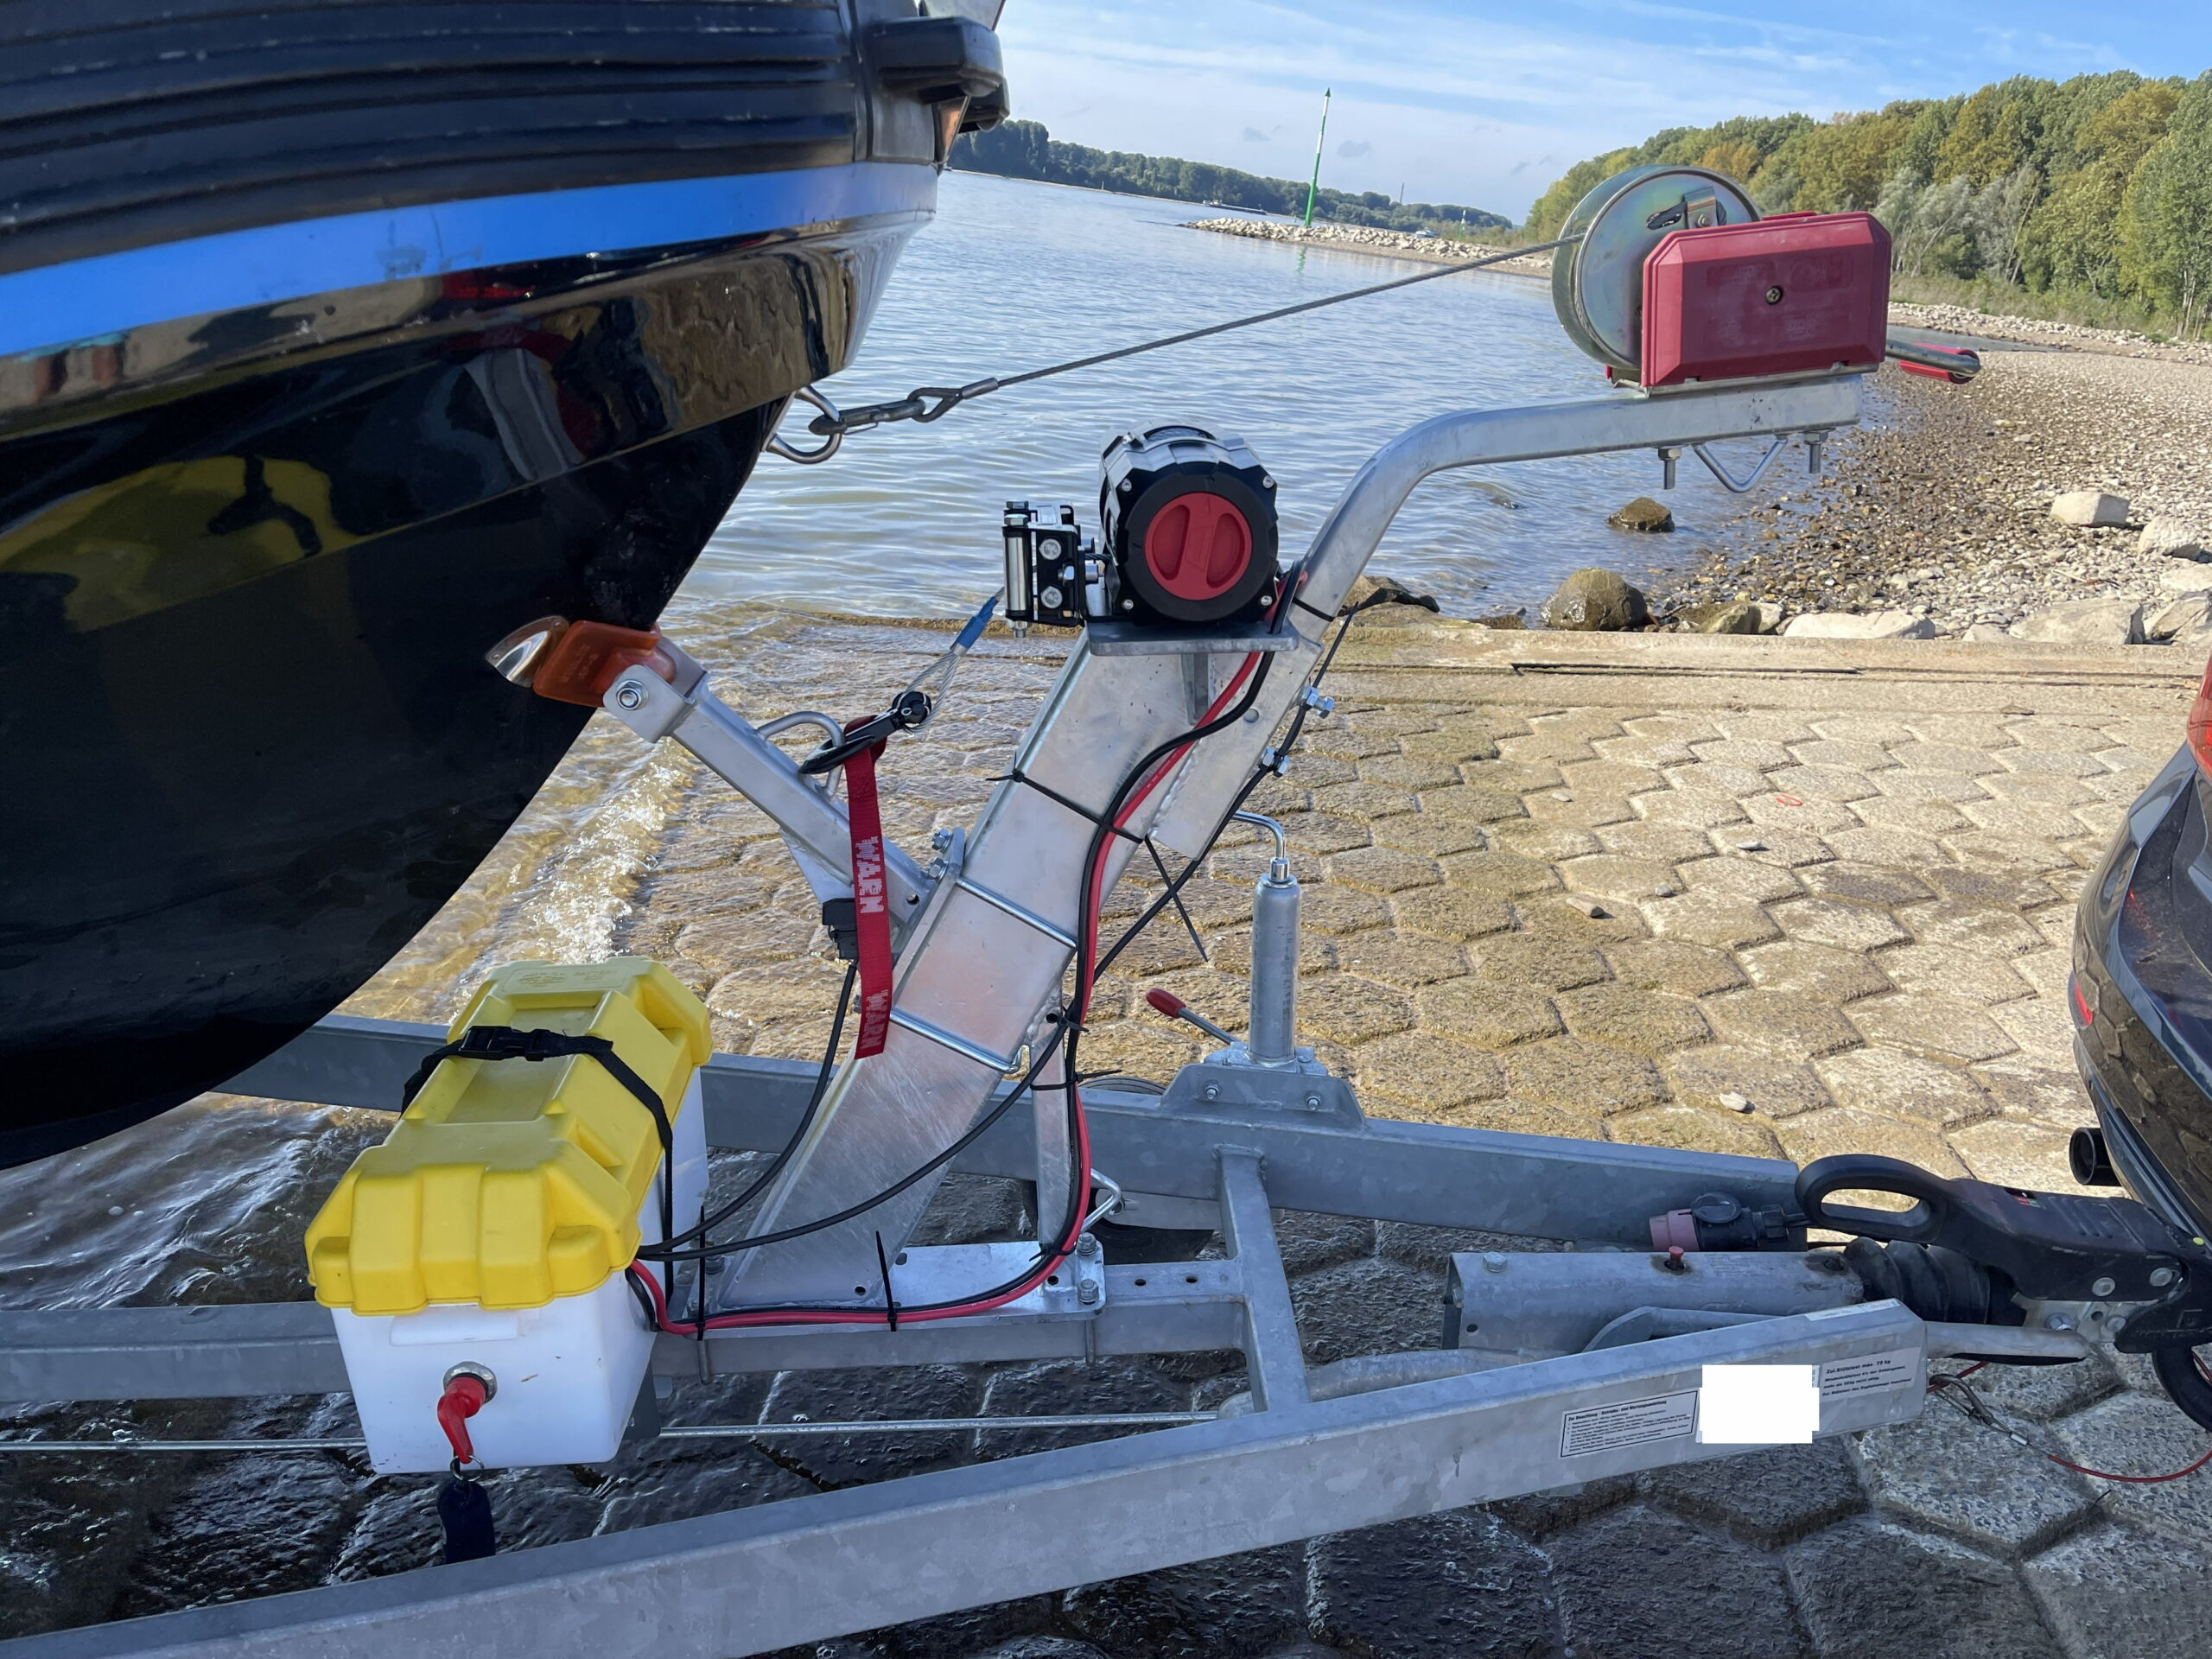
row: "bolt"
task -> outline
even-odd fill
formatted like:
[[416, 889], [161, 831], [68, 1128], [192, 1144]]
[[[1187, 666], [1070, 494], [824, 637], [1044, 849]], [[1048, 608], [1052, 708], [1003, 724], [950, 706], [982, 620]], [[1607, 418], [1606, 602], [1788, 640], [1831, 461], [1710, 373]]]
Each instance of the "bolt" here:
[[1086, 1232], [1078, 1238], [1076, 1252], [1078, 1256], [1086, 1260], [1096, 1260], [1102, 1255], [1102, 1247], [1097, 1238], [1091, 1233]]
[[1764, 296], [1766, 302], [1771, 305], [1779, 303], [1784, 296], [1783, 289], [1779, 286], [1770, 286], [1765, 291]]
[[2075, 1329], [2075, 1322], [2069, 1315], [2060, 1312], [2052, 1312], [2045, 1315], [2044, 1322], [2046, 1328], [2058, 1332], [2067, 1332]]
[[2113, 1295], [2116, 1288], [2116, 1281], [2109, 1276], [2100, 1276], [2093, 1281], [2091, 1287], [2093, 1295], [2098, 1298], [2105, 1298]]
[[620, 707], [627, 710], [634, 710], [641, 705], [644, 696], [642, 687], [633, 681], [626, 681], [617, 689], [616, 700]]
[[1100, 1296], [1100, 1287], [1095, 1280], [1085, 1279], [1077, 1285], [1077, 1301], [1084, 1306], [1091, 1306], [1096, 1304]]
[[931, 845], [936, 850], [944, 851], [950, 847], [955, 838], [952, 830], [941, 828], [933, 832], [931, 837]]
[[1323, 1103], [1322, 1096], [1318, 1093], [1309, 1093], [1304, 1098], [1304, 1105], [1310, 1109], [1319, 1109]]
[[1506, 1272], [1510, 1265], [1510, 1257], [1503, 1252], [1490, 1251], [1483, 1254], [1482, 1262], [1484, 1271], [1497, 1274]]
[[2177, 1276], [2173, 1268], [2161, 1267], [2152, 1270], [2149, 1276], [2152, 1286], [2163, 1288], [2174, 1283]]
[[1201, 1090], [1202, 1098], [1210, 1102], [1217, 1101], [1220, 1092], [1218, 1085], [1208, 1084]]

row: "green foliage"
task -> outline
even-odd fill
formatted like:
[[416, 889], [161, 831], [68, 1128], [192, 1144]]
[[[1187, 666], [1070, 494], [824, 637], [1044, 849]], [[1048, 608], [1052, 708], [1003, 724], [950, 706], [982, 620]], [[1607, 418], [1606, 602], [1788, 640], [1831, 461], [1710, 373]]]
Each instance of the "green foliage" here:
[[1552, 235], [1582, 195], [1614, 173], [1649, 160], [1699, 164], [1745, 181], [1762, 212], [1872, 210], [1891, 232], [1899, 281], [1921, 288], [1948, 283], [1980, 296], [2010, 292], [2023, 310], [2133, 316], [2185, 337], [2212, 325], [2212, 73], [2188, 84], [2118, 72], [2056, 81], [2020, 75], [1949, 99], [1894, 103], [1877, 112], [1840, 112], [1821, 123], [1803, 116], [1730, 121], [1706, 130], [1669, 129], [1636, 146], [1579, 162], [1531, 207], [1527, 230]]
[[[1014, 120], [979, 134], [962, 136], [952, 147], [949, 165], [964, 170], [1201, 203], [1217, 203], [1266, 212], [1303, 214], [1308, 183], [1264, 177], [1212, 164], [1122, 152], [1109, 152], [1052, 139], [1046, 128], [1039, 123]], [[1338, 222], [1407, 231], [1510, 228], [1510, 220], [1498, 214], [1454, 204], [1395, 203], [1382, 192], [1349, 193], [1323, 188], [1317, 196], [1315, 215]]]
[[2212, 295], [2212, 72], [2193, 82], [2175, 105], [2166, 135], [2147, 152], [2129, 181], [2120, 214], [2120, 262], [2123, 276], [2141, 296], [2179, 314], [2177, 333], [2184, 337], [2202, 327]]

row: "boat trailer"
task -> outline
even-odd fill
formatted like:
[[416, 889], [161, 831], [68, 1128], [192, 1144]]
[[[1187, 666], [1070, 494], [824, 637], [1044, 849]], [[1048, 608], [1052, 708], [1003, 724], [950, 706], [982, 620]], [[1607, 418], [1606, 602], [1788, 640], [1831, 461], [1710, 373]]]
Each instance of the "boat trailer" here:
[[[747, 1373], [1243, 1351], [1249, 1393], [1216, 1413], [1155, 1414], [1151, 1432], [307, 1592], [59, 1632], [6, 1645], [22, 1656], [594, 1654], [607, 1659], [753, 1655], [1011, 1599], [1787, 1441], [1846, 1434], [1916, 1417], [1937, 1358], [2054, 1363], [2083, 1357], [2090, 1340], [2190, 1325], [2207, 1275], [2202, 1249], [2133, 1228], [2140, 1206], [2044, 1195], [2029, 1221], [1999, 1211], [1993, 1189], [1860, 1157], [1813, 1165], [1373, 1119], [1295, 1038], [1296, 901], [1281, 853], [1255, 899], [1272, 913], [1255, 949], [1249, 1028], [1154, 1094], [1123, 1079], [1069, 1079], [1050, 1033], [1071, 1017], [1069, 966], [1087, 957], [1096, 904], [1145, 839], [1202, 861], [1256, 779], [1281, 770], [1284, 728], [1328, 712], [1313, 679], [1348, 594], [1411, 490], [1446, 469], [1643, 449], [1674, 460], [1736, 439], [1811, 448], [1859, 419], [1860, 364], [1434, 417], [1389, 442], [1363, 467], [1262, 619], [1150, 627], [1099, 615], [1080, 634], [1009, 772], [969, 832], [942, 836], [928, 864], [883, 849], [873, 870], [897, 959], [874, 1051], [836, 1068], [717, 1054], [697, 1072], [707, 1144], [780, 1156], [750, 1228], [785, 1240], [670, 1269], [629, 1435], [865, 1431], [868, 1424], [662, 1430], [652, 1381]], [[96, 1401], [343, 1393], [353, 1387], [330, 1308], [308, 1303], [0, 1313], [0, 1400]], [[1274, 1232], [1277, 1208], [1523, 1237], [1548, 1249], [1454, 1255], [1432, 1349], [1308, 1367]], [[790, 753], [715, 697], [704, 669], [665, 640], [609, 666], [598, 700], [643, 740], [676, 741], [769, 815], [828, 906], [861, 901], [851, 812]], [[332, 1016], [226, 1086], [233, 1094], [391, 1111], [448, 1033], [436, 1027]], [[946, 1170], [1035, 1182], [1036, 1239], [934, 1248], [906, 1243]], [[1105, 1238], [1141, 1229], [1220, 1233], [1220, 1259], [1118, 1261]], [[1034, 1283], [983, 1311], [915, 1318], [1035, 1268]], [[1918, 1200], [1906, 1211], [1844, 1209], [1830, 1193], [1885, 1187]], [[1132, 809], [1110, 785], [1170, 756]], [[1022, 509], [1022, 558], [1058, 523]], [[1808, 1226], [1857, 1235], [1850, 1251], [1808, 1245]], [[850, 1315], [836, 1322], [778, 1316], [799, 1306]], [[713, 1317], [667, 1328], [688, 1299]], [[534, 645], [501, 664], [524, 678]]]

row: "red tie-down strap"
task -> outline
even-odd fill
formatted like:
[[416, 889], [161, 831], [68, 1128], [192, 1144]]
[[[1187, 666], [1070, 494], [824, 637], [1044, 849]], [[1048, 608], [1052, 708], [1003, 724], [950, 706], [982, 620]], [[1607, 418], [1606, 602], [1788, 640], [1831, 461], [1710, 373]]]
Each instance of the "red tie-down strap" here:
[[[856, 959], [861, 994], [861, 1013], [855, 1058], [880, 1054], [887, 1039], [893, 996], [893, 961], [883, 840], [875, 767], [884, 746], [881, 741], [854, 753], [842, 763], [848, 795], [856, 936]], [[847, 727], [849, 732], [868, 722], [857, 720]]]

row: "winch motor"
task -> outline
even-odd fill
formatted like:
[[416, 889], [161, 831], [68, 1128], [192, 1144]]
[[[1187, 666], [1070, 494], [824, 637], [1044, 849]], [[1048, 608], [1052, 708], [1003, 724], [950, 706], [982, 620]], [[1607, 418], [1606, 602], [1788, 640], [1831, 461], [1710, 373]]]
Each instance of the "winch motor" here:
[[1280, 580], [1275, 483], [1252, 450], [1237, 438], [1221, 438], [1197, 426], [1177, 424], [1116, 436], [1102, 455], [1099, 543], [1084, 538], [1072, 505], [1009, 502], [1004, 519], [1007, 620], [1013, 624], [1075, 626], [1109, 620], [1145, 627], [1173, 629], [1255, 620], [1262, 613]]

